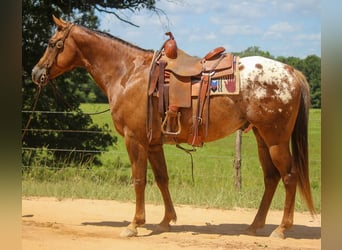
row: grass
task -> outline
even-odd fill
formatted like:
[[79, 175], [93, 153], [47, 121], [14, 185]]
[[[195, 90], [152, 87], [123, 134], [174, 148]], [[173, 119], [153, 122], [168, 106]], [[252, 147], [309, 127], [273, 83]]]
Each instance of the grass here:
[[[256, 143], [253, 133], [243, 134], [242, 145], [242, 190], [239, 192], [234, 189], [233, 182], [233, 167], [235, 139], [235, 135], [207, 144], [193, 153], [194, 167], [194, 183], [191, 178], [191, 165], [189, 155], [171, 145], [164, 145], [170, 180], [170, 191], [175, 204], [189, 204], [204, 207], [226, 208], [241, 207], [257, 208], [263, 192], [263, 176], [257, 154]], [[135, 201], [135, 195], [130, 179], [131, 173], [127, 154], [124, 144], [123, 138], [119, 136], [117, 145], [101, 156], [103, 166], [90, 168], [73, 167], [58, 171], [45, 169], [40, 170], [48, 176], [41, 178], [35, 176], [23, 175], [22, 185], [23, 189], [23, 195], [30, 195], [81, 198], [109, 199], [125, 201]], [[321, 126], [321, 110], [310, 110], [309, 136], [310, 168], [310, 177], [314, 201], [317, 211], [321, 211], [321, 201], [320, 197], [321, 191], [321, 150], [320, 146]], [[146, 201], [149, 203], [162, 204], [162, 198], [153, 178], [152, 170], [148, 167], [148, 184], [146, 188]], [[113, 136], [117, 136], [109, 112], [92, 116], [94, 122], [100, 124], [108, 124]], [[284, 186], [280, 184], [277, 190], [271, 206], [272, 209], [282, 209], [284, 204]], [[99, 112], [108, 108], [108, 104], [84, 104], [80, 107], [87, 112]], [[296, 198], [296, 211], [305, 211], [306, 208], [299, 195]]]

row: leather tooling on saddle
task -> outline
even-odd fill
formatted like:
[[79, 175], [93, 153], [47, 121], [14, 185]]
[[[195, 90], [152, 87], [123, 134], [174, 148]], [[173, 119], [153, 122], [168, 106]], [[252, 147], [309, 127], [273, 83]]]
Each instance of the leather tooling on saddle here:
[[176, 139], [182, 130], [181, 123], [181, 115], [180, 108], [191, 108], [193, 113], [193, 126], [192, 131], [188, 137], [188, 144], [195, 146], [202, 146], [204, 137], [207, 135], [208, 127], [208, 120], [209, 112], [206, 112], [206, 117], [203, 117], [204, 108], [209, 111], [210, 96], [217, 95], [235, 95], [240, 93], [240, 83], [238, 69], [239, 57], [229, 53], [224, 53], [225, 48], [221, 47], [215, 48], [202, 58], [191, 56], [178, 48], [175, 40], [171, 32], [167, 32], [169, 39], [165, 41], [160, 50], [156, 52], [151, 67], [148, 94], [148, 119], [147, 128], [150, 141], [152, 138], [152, 113], [152, 96], [158, 96], [158, 111], [162, 119], [161, 131], [164, 135]]

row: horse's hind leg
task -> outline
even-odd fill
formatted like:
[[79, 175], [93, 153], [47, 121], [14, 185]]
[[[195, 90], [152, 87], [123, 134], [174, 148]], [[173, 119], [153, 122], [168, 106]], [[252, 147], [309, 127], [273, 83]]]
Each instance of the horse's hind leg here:
[[158, 186], [161, 192], [163, 198], [165, 209], [165, 214], [163, 219], [159, 225], [159, 231], [168, 231], [170, 226], [169, 225], [170, 221], [176, 221], [177, 217], [174, 208], [172, 200], [170, 194], [168, 186], [168, 182], [169, 180], [163, 148], [161, 144], [156, 145], [149, 145], [148, 157]]
[[282, 179], [285, 189], [285, 204], [283, 213], [283, 217], [280, 225], [272, 232], [271, 236], [280, 238], [284, 238], [284, 231], [292, 227], [293, 223], [294, 212], [296, 191], [297, 183], [298, 179], [296, 171], [293, 165], [292, 158], [289, 148], [289, 143], [276, 145], [270, 147], [270, 153], [272, 160], [277, 168], [281, 175]]
[[251, 224], [247, 230], [247, 233], [254, 235], [257, 229], [264, 227], [266, 219], [267, 214], [273, 197], [278, 184], [280, 179], [280, 175], [277, 169], [274, 165], [271, 158], [268, 148], [264, 141], [259, 134], [258, 130], [254, 127], [253, 129], [257, 140], [258, 148], [259, 159], [261, 163], [264, 176], [264, 184], [265, 190], [257, 213], [252, 224]]
[[256, 229], [262, 227], [265, 223], [265, 219], [278, 183], [281, 177], [285, 187], [286, 196], [283, 216], [281, 224], [272, 232], [271, 236], [280, 238], [284, 238], [284, 231], [293, 225], [293, 221], [295, 200], [297, 181], [297, 175], [295, 169], [293, 168], [292, 157], [289, 148], [289, 141], [284, 140], [284, 143], [274, 144], [271, 146], [267, 146], [257, 129], [253, 129], [257, 138], [259, 154], [264, 173], [265, 191], [257, 214], [252, 224], [247, 231], [255, 233]]
[[137, 231], [137, 227], [145, 225], [145, 197], [144, 193], [145, 193], [146, 180], [147, 160], [147, 149], [141, 144], [133, 137], [126, 135], [125, 139], [127, 151], [130, 159], [132, 170], [132, 177], [136, 198], [136, 209], [134, 217], [130, 224], [125, 230], [121, 232], [120, 237], [129, 237], [136, 236], [138, 232]]

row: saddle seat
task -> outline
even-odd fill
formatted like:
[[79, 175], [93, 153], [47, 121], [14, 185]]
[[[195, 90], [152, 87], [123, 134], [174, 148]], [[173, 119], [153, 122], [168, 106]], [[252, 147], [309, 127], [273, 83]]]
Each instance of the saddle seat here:
[[165, 61], [166, 65], [165, 69], [179, 76], [200, 76], [204, 72], [215, 71], [214, 77], [218, 77], [231, 74], [233, 73], [233, 55], [231, 54], [223, 53], [224, 49], [223, 47], [219, 47], [209, 52], [206, 57], [201, 58], [194, 56], [188, 54], [182, 50], [178, 48], [177, 51], [177, 57], [174, 59], [170, 58], [164, 55], [160, 59]]

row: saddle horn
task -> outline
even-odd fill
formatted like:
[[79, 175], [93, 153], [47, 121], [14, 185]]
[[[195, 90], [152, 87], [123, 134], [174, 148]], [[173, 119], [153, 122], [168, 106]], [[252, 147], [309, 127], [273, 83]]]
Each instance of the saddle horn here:
[[168, 35], [170, 38], [165, 42], [164, 47], [165, 55], [170, 58], [173, 59], [177, 58], [177, 45], [173, 35], [171, 32], [166, 32], [165, 35]]

